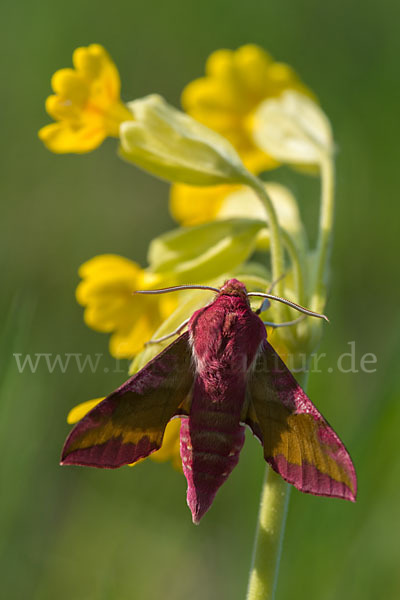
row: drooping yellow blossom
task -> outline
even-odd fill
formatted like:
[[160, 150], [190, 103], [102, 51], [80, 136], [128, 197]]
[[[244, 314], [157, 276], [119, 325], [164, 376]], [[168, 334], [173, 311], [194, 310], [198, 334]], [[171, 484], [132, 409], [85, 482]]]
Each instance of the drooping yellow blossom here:
[[279, 96], [285, 90], [292, 89], [308, 95], [312, 94], [299, 79], [291, 67], [287, 64], [276, 62], [261, 48], [255, 45], [245, 45], [235, 51], [222, 49], [211, 54], [206, 63], [206, 76], [189, 83], [184, 90], [182, 96], [182, 107], [194, 118], [220, 133], [229, 140], [239, 153], [246, 167], [255, 173], [278, 166], [277, 161], [257, 147], [253, 140], [253, 116], [258, 106], [266, 99]]
[[117, 358], [131, 358], [139, 352], [163, 320], [175, 309], [177, 301], [173, 294], [150, 296], [133, 294], [134, 290], [157, 288], [158, 277], [140, 268], [138, 264], [125, 258], [115, 255], [107, 254], [97, 256], [83, 264], [79, 270], [79, 274], [82, 279], [76, 290], [77, 301], [85, 308], [84, 318], [87, 325], [95, 330], [112, 334], [109, 347], [111, 355]]
[[176, 221], [184, 226], [193, 226], [212, 221], [218, 218], [224, 204], [226, 197], [242, 187], [238, 185], [222, 185], [203, 187], [184, 185], [186, 184], [175, 184], [171, 186], [170, 195], [170, 211], [172, 216]]
[[[182, 464], [180, 454], [180, 428], [181, 420], [177, 418], [170, 421], [167, 425], [165, 431], [161, 448], [149, 456], [156, 462], [166, 462], [170, 459], [173, 466], [177, 471], [182, 471]], [[68, 424], [74, 424], [81, 420], [87, 413], [104, 399], [103, 397], [84, 402], [74, 407], [69, 413], [67, 417]], [[142, 461], [136, 461], [135, 465]]]
[[168, 181], [204, 186], [226, 183], [234, 183], [247, 181], [249, 176], [237, 152], [227, 140], [216, 132], [200, 123], [182, 111], [178, 110], [166, 102], [160, 95], [153, 94], [127, 104], [134, 120], [124, 122], [120, 129], [120, 156], [128, 161], [145, 170]]
[[54, 93], [46, 99], [46, 109], [48, 113], [56, 122], [42, 128], [39, 132], [39, 136], [48, 149], [56, 153], [85, 153], [97, 148], [107, 136], [118, 137], [120, 124], [133, 118], [130, 112], [120, 99], [120, 80], [117, 68], [104, 48], [96, 43], [89, 46], [77, 48], [73, 54], [73, 62], [74, 68], [67, 68], [56, 71], [53, 76], [51, 82]]
[[254, 116], [254, 139], [259, 148], [270, 154], [280, 161], [304, 166], [319, 165], [327, 158], [331, 156], [334, 150], [332, 130], [329, 120], [320, 107], [311, 99], [293, 90], [287, 90], [277, 99], [269, 99], [261, 103]]

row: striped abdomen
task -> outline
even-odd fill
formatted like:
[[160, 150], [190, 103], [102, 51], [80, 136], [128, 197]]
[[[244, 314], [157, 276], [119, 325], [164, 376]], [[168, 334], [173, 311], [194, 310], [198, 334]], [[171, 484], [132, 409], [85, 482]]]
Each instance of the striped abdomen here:
[[240, 411], [234, 409], [238, 404], [231, 395], [243, 394], [244, 400], [244, 391], [237, 388], [230, 394], [228, 389], [224, 399], [216, 401], [205, 392], [202, 381], [198, 379], [194, 384], [191, 412], [190, 417], [182, 419], [180, 439], [183, 470], [188, 483], [187, 496], [187, 501], [192, 513], [194, 522], [198, 523], [211, 504], [218, 489], [222, 485], [238, 462], [239, 454], [244, 442], [245, 432], [244, 428], [240, 423]]
[[251, 310], [241, 284], [231, 279], [232, 290], [221, 293], [214, 303], [194, 313], [188, 325], [196, 372], [189, 415], [181, 421], [181, 454], [184, 472], [188, 483], [187, 500], [192, 513], [194, 523], [198, 522], [210, 506], [217, 491], [239, 461], [239, 454], [244, 442], [244, 428], [240, 423], [246, 395], [247, 376], [258, 349], [265, 336], [265, 328], [262, 322]]

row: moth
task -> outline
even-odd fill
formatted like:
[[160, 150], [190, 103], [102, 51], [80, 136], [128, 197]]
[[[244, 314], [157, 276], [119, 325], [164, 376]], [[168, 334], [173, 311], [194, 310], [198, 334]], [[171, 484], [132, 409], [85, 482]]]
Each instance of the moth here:
[[212, 302], [194, 313], [187, 323], [187, 330], [136, 374], [94, 408], [73, 428], [64, 445], [61, 463], [106, 468], [114, 468], [133, 463], [148, 456], [160, 448], [167, 423], [175, 417], [181, 418], [180, 447], [183, 469], [187, 482], [187, 500], [194, 523], [198, 523], [212, 503], [216, 493], [238, 462], [248, 426], [261, 443], [267, 463], [288, 482], [303, 492], [356, 501], [356, 474], [350, 457], [342, 442], [302, 389], [268, 341], [265, 324], [250, 307], [249, 296], [259, 295], [286, 302], [307, 314], [321, 316], [277, 297], [267, 294], [249, 293], [241, 282], [231, 278], [219, 289], [202, 286], [184, 286], [211, 289], [218, 293]]

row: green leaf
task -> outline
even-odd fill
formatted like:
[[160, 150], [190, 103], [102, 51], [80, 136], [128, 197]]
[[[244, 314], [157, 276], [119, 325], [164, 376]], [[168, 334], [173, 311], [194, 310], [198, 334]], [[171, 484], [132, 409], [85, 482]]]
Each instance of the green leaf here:
[[168, 274], [166, 278], [177, 283], [191, 283], [209, 280], [225, 272], [228, 265], [230, 269], [236, 268], [248, 258], [255, 248], [257, 234], [265, 227], [265, 223], [259, 220], [241, 219], [230, 219], [223, 221], [217, 221], [193, 227], [176, 229], [153, 240], [150, 245], [148, 257], [151, 271], [161, 274]]

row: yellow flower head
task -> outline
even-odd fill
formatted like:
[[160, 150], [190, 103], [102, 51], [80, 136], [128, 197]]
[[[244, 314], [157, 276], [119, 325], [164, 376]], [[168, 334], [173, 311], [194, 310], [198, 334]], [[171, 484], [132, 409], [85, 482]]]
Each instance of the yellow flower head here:
[[269, 98], [278, 96], [287, 89], [293, 89], [308, 95], [312, 94], [301, 82], [289, 65], [276, 62], [261, 48], [255, 45], [245, 45], [234, 51], [222, 49], [212, 53], [206, 64], [206, 76], [196, 80], [187, 85], [183, 92], [182, 103], [185, 110], [194, 118], [220, 133], [229, 140], [239, 153], [248, 169], [256, 173], [275, 167], [279, 164], [254, 144], [252, 134], [254, 113], [261, 102]]
[[[166, 462], [170, 459], [173, 466], [177, 471], [182, 471], [182, 463], [180, 455], [180, 428], [181, 420], [178, 418], [169, 421], [165, 430], [161, 448], [149, 456], [156, 462]], [[68, 424], [74, 424], [81, 420], [87, 413], [104, 399], [103, 397], [84, 402], [74, 407], [68, 414], [67, 419]], [[133, 466], [146, 459], [135, 462]]]
[[52, 78], [51, 84], [55, 94], [50, 96], [46, 99], [46, 111], [57, 122], [43, 127], [39, 132], [39, 137], [44, 143], [48, 149], [56, 153], [85, 153], [97, 148], [107, 136], [119, 137], [119, 123], [132, 119], [132, 115], [120, 99], [120, 80], [117, 68], [104, 48], [96, 43], [89, 46], [77, 48], [73, 54], [73, 69], [67, 68], [56, 71]]
[[141, 269], [137, 263], [116, 255], [99, 255], [80, 266], [79, 274], [82, 279], [76, 290], [76, 296], [79, 303], [85, 307], [84, 319], [87, 325], [95, 330], [112, 334], [110, 341], [110, 354], [117, 358], [131, 358], [141, 350], [145, 342], [149, 340], [156, 329], [161, 323], [176, 307], [176, 300], [172, 295], [148, 296], [132, 294], [136, 290], [157, 287], [157, 277]]

